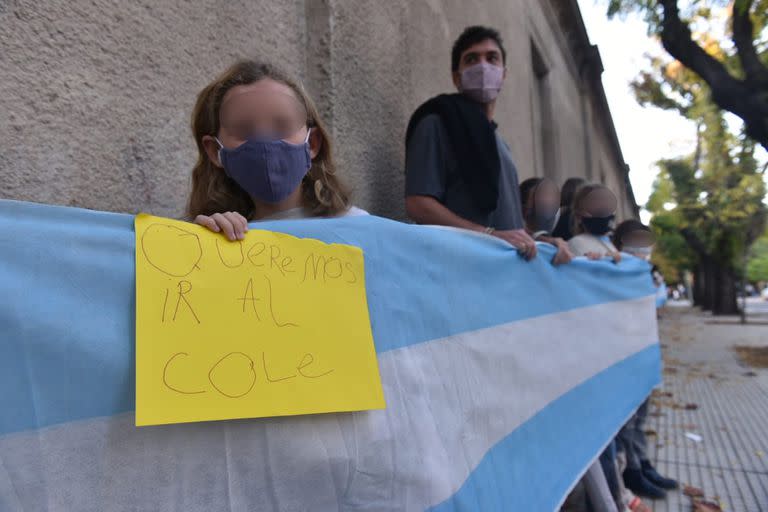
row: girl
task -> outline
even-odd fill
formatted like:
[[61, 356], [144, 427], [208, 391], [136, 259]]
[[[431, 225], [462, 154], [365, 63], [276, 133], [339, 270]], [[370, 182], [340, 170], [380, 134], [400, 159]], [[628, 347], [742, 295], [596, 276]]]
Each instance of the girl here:
[[[575, 256], [585, 256], [594, 260], [611, 256], [617, 264], [622, 256], [610, 240], [609, 235], [617, 207], [616, 196], [606, 186], [595, 184], [587, 184], [578, 189], [574, 198], [571, 212], [573, 217], [572, 228], [574, 235], [568, 242], [572, 251]], [[593, 464], [582, 479], [583, 484], [593, 509], [604, 511], [616, 510], [622, 512], [630, 510], [634, 512], [649, 512], [648, 507], [637, 498], [622, 489], [617, 466], [616, 442], [612, 441], [597, 463]]]
[[567, 241], [573, 236], [572, 231], [572, 206], [575, 195], [579, 188], [588, 183], [582, 178], [573, 178], [567, 179], [562, 188], [560, 202], [560, 217], [552, 234], [554, 237], [561, 238]]
[[523, 216], [526, 230], [534, 240], [551, 244], [557, 248], [557, 252], [553, 260], [553, 264], [557, 265], [569, 263], [572, 257], [568, 244], [560, 238], [553, 237], [551, 233], [557, 221], [559, 213], [558, 203], [559, 199], [559, 193], [557, 185], [551, 180], [546, 178], [530, 178], [520, 183], [520, 195], [523, 206]]
[[350, 206], [349, 192], [336, 176], [330, 138], [314, 104], [300, 85], [278, 69], [269, 64], [245, 60], [235, 64], [199, 94], [192, 116], [192, 129], [198, 149], [198, 160], [192, 172], [192, 190], [188, 203], [188, 216], [214, 232], [222, 232], [231, 240], [244, 239], [248, 221], [317, 217], [330, 217], [367, 214], [361, 210]]
[[580, 188], [576, 194], [573, 204], [573, 230], [574, 236], [569, 242], [572, 253], [576, 256], [586, 256], [590, 259], [595, 260], [610, 256], [617, 264], [621, 259], [620, 253], [610, 240], [609, 235], [617, 207], [617, 200], [614, 194], [605, 186], [596, 184], [589, 184]]

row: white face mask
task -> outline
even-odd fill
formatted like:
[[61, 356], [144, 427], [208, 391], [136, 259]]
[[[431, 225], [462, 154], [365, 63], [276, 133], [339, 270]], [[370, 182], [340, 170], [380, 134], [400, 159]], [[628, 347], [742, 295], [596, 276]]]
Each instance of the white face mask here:
[[651, 258], [652, 252], [652, 247], [650, 246], [645, 247], [625, 246], [623, 249], [623, 251], [639, 258], [647, 260]]

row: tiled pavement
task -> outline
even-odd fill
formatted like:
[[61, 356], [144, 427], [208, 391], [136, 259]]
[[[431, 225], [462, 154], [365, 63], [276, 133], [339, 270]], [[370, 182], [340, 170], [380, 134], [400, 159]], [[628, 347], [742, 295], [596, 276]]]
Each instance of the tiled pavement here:
[[[703, 490], [708, 500], [720, 504], [723, 511], [746, 512], [768, 511], [768, 370], [748, 367], [741, 362], [731, 348], [735, 345], [768, 346], [768, 325], [741, 326], [735, 323], [717, 321], [699, 312], [687, 308], [671, 307], [664, 311], [660, 327], [665, 366], [663, 387], [656, 393], [647, 426], [652, 457], [661, 473]], [[651, 502], [654, 512], [693, 511], [691, 500], [680, 491], [672, 491], [666, 500]]]

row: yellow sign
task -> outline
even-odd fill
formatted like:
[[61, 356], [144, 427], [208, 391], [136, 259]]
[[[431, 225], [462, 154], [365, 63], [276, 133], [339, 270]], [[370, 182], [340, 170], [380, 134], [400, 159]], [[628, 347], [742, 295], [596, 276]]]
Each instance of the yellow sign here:
[[258, 230], [249, 230], [244, 241], [232, 242], [197, 225], [142, 214], [136, 217], [136, 426], [146, 425], [374, 409], [385, 406], [369, 319], [365, 289], [363, 251], [359, 248]]

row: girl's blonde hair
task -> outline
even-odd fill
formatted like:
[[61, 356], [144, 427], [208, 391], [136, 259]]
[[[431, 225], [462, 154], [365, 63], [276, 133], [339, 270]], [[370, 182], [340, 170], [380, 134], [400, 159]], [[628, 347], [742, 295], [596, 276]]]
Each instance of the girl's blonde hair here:
[[235, 211], [251, 220], [255, 207], [250, 196], [210, 160], [203, 144], [204, 135], [217, 136], [220, 126], [220, 109], [225, 94], [235, 86], [252, 84], [267, 78], [281, 83], [291, 88], [307, 113], [307, 124], [321, 137], [321, 146], [301, 184], [303, 205], [314, 216], [335, 216], [347, 210], [350, 205], [350, 193], [337, 177], [333, 157], [331, 141], [327, 130], [320, 118], [316, 107], [301, 85], [271, 64], [249, 60], [241, 60], [232, 66], [213, 82], [203, 89], [198, 96], [192, 115], [192, 129], [198, 149], [198, 158], [192, 172], [192, 188], [187, 207], [187, 215], [192, 219], [199, 215], [211, 215], [218, 212]]
[[572, 234], [577, 235], [586, 232], [581, 222], [582, 217], [580, 213], [585, 211], [585, 204], [588, 197], [591, 193], [600, 190], [605, 190], [612, 194], [614, 193], [607, 187], [601, 184], [589, 183], [578, 187], [573, 198], [572, 209]]

